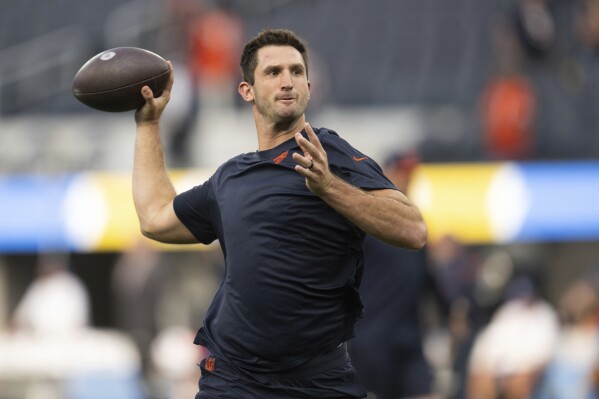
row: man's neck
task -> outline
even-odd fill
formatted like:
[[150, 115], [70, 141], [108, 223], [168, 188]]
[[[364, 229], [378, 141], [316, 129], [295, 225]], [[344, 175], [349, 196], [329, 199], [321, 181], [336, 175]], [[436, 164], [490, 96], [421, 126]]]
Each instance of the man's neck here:
[[282, 126], [280, 126], [273, 124], [260, 123], [256, 119], [256, 127], [259, 147], [259, 151], [271, 149], [292, 138], [294, 134], [303, 130], [305, 121], [304, 114], [302, 117], [290, 124]]

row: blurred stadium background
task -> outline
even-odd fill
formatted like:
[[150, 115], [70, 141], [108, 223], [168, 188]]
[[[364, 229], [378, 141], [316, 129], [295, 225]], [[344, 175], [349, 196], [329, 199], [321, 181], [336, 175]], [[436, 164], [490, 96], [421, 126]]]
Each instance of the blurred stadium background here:
[[[437, 373], [436, 386], [443, 398], [462, 398], [469, 375], [467, 371], [471, 344], [503, 305], [528, 287], [561, 318], [553, 340], [525, 359], [511, 359], [544, 377], [535, 394], [539, 398], [588, 398], [596, 396], [562, 396], [548, 375], [559, 379], [563, 357], [570, 359], [569, 385], [596, 392], [598, 354], [596, 332], [599, 235], [599, 6], [598, 0], [220, 0], [51, 1], [5, 0], [0, 3], [0, 399], [188, 398], [195, 394], [200, 353], [190, 342], [223, 272], [218, 247], [157, 246], [140, 237], [130, 194], [134, 130], [133, 114], [106, 114], [84, 107], [69, 92], [72, 79], [82, 63], [105, 49], [123, 46], [143, 47], [174, 61], [176, 72], [175, 90], [164, 120], [165, 148], [176, 185], [182, 190], [202, 182], [220, 162], [256, 146], [251, 110], [237, 99], [237, 56], [244, 42], [265, 27], [286, 27], [306, 38], [311, 48], [312, 100], [307, 117], [314, 126], [329, 126], [368, 155], [381, 162], [394, 152], [417, 150], [421, 160], [408, 193], [421, 207], [429, 224], [431, 261], [456, 313], [430, 323], [424, 338]], [[566, 330], [590, 322], [592, 340], [574, 340], [585, 347], [585, 359], [558, 351]], [[461, 336], [453, 323], [459, 316], [464, 329]], [[60, 276], [52, 284], [47, 276]]]

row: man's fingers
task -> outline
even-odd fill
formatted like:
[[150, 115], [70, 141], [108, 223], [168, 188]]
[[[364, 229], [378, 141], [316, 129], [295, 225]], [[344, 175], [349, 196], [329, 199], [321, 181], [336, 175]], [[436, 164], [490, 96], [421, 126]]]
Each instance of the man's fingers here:
[[303, 153], [303, 155], [294, 152], [293, 157], [298, 164], [295, 170], [301, 169], [304, 175], [308, 174], [309, 169], [311, 171], [315, 164], [321, 165], [326, 162], [326, 154], [317, 136], [311, 126], [306, 122], [304, 126], [308, 139], [307, 139], [299, 132], [295, 134], [295, 139]]
[[170, 98], [171, 90], [173, 86], [174, 78], [174, 70], [171, 61], [167, 61], [169, 68], [169, 78], [165, 87], [160, 96], [155, 98], [152, 90], [148, 85], [141, 87], [141, 94], [145, 101], [143, 105], [136, 110], [135, 119], [137, 123], [141, 123], [151, 121], [155, 121], [159, 119]]
[[141, 91], [142, 95], [146, 101], [151, 100], [153, 97], [153, 93], [149, 86], [144, 86]]
[[309, 140], [312, 145], [318, 150], [322, 150], [323, 148], [317, 136], [311, 126], [307, 121], [304, 126], [306, 132]]
[[311, 141], [310, 141], [304, 137], [299, 132], [294, 135], [296, 136], [295, 137], [296, 141], [304, 153], [305, 155], [309, 155], [313, 158], [315, 159], [319, 159], [319, 155], [318, 150]]
[[310, 157], [300, 155], [302, 154], [297, 153], [293, 153], [292, 157], [298, 164], [298, 166], [300, 166], [306, 169], [311, 169], [314, 165], [314, 160]]
[[168, 81], [163, 92], [163, 97], [165, 93], [166, 94], [170, 96], [170, 93], [172, 89], [174, 81], [174, 68], [172, 63], [170, 60], [166, 62], [168, 63], [170, 72]]
[[[169, 74], [169, 78], [165, 87], [160, 97], [168, 99], [170, 98], [170, 94], [173, 86], [174, 80], [174, 69], [171, 61], [167, 61], [169, 68], [170, 72]], [[148, 101], [154, 98], [154, 94], [152, 90], [151, 90], [149, 86], [144, 86], [141, 90], [142, 95], [146, 101]]]
[[295, 134], [295, 138], [297, 143], [304, 153], [308, 153], [309, 152], [308, 147], [310, 144], [310, 143], [307, 139], [303, 137], [301, 133], [300, 134], [299, 132]]
[[310, 139], [314, 136], [316, 136], [314, 131], [311, 127], [311, 125], [307, 122], [305, 122], [304, 127], [304, 128], [306, 131], [309, 139]]

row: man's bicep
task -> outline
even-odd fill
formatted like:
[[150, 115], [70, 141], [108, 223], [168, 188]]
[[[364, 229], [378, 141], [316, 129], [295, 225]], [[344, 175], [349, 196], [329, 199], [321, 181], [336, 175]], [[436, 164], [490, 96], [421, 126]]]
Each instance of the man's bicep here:
[[152, 229], [148, 231], [143, 231], [143, 234], [148, 237], [157, 241], [165, 243], [178, 243], [182, 244], [187, 243], [195, 243], [199, 242], [198, 240], [187, 227], [183, 224], [174, 211], [173, 202], [172, 202], [165, 206], [155, 215], [154, 222], [152, 225]]

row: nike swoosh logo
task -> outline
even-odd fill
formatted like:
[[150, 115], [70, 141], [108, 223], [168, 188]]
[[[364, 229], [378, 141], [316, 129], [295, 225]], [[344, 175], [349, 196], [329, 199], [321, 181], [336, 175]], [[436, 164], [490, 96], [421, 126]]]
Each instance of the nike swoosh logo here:
[[368, 159], [368, 157], [361, 157], [359, 158], [355, 156], [353, 156], [353, 160], [357, 162], [358, 162]]

